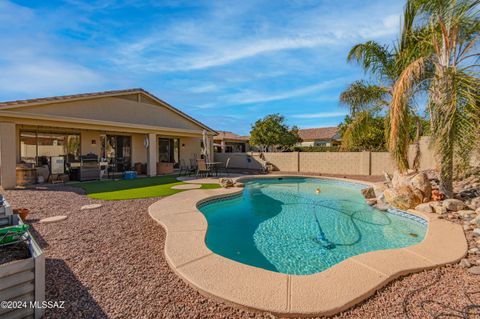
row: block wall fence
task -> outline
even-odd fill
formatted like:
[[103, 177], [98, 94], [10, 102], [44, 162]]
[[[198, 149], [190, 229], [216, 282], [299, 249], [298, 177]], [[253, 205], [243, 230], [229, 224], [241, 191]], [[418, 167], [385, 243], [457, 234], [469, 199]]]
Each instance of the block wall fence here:
[[[275, 153], [263, 153], [265, 160], [273, 165], [274, 170], [286, 172], [300, 173], [329, 174], [362, 175], [381, 175], [385, 172], [392, 173], [395, 169], [395, 163], [388, 152], [297, 152]], [[261, 169], [262, 165], [264, 161], [260, 159], [260, 153], [254, 152], [246, 153], [215, 153], [215, 161], [226, 163], [227, 159], [230, 158], [229, 167], [233, 168], [252, 169]], [[423, 137], [420, 143], [420, 150], [421, 154], [420, 163], [420, 169], [422, 170], [435, 168], [435, 163], [433, 155], [428, 146], [428, 139]], [[414, 147], [410, 145], [409, 156], [410, 163], [413, 161]]]

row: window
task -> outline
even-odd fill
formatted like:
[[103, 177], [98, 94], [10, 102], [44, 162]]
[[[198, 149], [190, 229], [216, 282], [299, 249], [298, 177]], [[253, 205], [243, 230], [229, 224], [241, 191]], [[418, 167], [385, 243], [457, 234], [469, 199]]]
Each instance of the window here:
[[79, 160], [80, 152], [80, 134], [62, 133], [54, 133], [39, 131], [20, 131], [20, 152], [21, 162], [26, 163], [32, 163], [40, 165], [44, 165], [48, 163], [49, 157], [56, 156], [64, 156], [67, 163]]

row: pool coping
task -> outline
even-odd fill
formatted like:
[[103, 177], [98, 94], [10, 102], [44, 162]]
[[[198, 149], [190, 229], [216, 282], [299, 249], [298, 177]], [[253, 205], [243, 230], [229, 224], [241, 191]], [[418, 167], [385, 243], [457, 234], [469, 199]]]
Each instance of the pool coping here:
[[[330, 316], [345, 310], [373, 295], [375, 291], [400, 276], [456, 262], [465, 256], [468, 248], [463, 229], [460, 225], [439, 218], [437, 214], [408, 210], [408, 213], [418, 216], [428, 221], [428, 227], [424, 240], [418, 244], [404, 248], [373, 251], [351, 257], [321, 272], [309, 275], [289, 275], [251, 266], [237, 262], [214, 253], [206, 246], [205, 241], [208, 224], [203, 214], [196, 207], [204, 201], [240, 194], [244, 188], [235, 187], [207, 190], [198, 189], [181, 192], [162, 199], [151, 205], [148, 209], [149, 215], [166, 229], [165, 256], [169, 265], [178, 276], [204, 294], [217, 300], [250, 309], [264, 311], [283, 316]], [[285, 174], [272, 176], [242, 176], [234, 179], [238, 181], [255, 178], [304, 177], [337, 180], [369, 185], [373, 183], [356, 180], [317, 176]]]

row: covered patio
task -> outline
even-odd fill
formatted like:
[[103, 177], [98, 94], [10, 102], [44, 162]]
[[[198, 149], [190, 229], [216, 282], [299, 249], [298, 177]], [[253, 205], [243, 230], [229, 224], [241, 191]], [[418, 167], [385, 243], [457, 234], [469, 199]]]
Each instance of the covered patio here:
[[0, 184], [6, 189], [19, 185], [50, 181], [54, 178], [66, 180], [93, 180], [117, 176], [127, 171], [134, 171], [139, 175], [153, 176], [171, 173], [180, 166], [180, 159], [187, 160], [200, 158], [202, 154], [202, 137], [204, 133], [210, 140], [217, 132], [142, 89], [133, 89], [18, 101], [0, 103]]

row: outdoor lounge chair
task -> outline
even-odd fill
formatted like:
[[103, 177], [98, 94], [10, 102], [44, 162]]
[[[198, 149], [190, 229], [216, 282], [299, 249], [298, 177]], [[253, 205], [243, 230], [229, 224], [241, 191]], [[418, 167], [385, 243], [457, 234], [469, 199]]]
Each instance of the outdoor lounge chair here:
[[196, 176], [203, 176], [207, 177], [210, 172], [210, 168], [208, 166], [207, 168], [206, 161], [203, 159], [198, 159], [197, 162], [197, 171]]
[[30, 239], [28, 233], [29, 225], [25, 225], [7, 226], [9, 227], [0, 228], [0, 247], [16, 243]]

